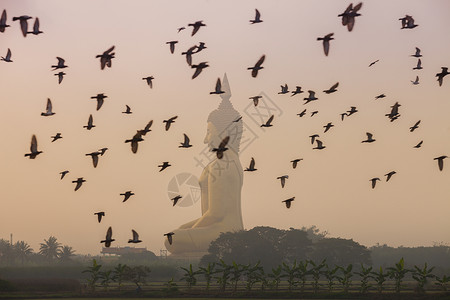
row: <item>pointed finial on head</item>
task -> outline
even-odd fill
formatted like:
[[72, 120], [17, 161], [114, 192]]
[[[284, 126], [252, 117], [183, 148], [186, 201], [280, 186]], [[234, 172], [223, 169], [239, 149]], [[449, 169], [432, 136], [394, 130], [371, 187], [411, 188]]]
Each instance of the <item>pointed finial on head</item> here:
[[222, 90], [226, 93], [220, 94], [220, 96], [223, 100], [227, 99], [226, 100], [230, 99], [232, 94], [231, 95], [231, 90], [229, 84], [227, 76], [227, 75], [225, 72], [222, 82]]

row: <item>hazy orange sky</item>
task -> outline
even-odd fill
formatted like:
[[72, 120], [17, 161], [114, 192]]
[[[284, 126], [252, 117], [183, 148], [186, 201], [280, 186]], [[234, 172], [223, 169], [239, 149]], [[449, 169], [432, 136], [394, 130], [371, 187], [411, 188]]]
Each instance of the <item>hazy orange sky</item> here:
[[[144, 242], [139, 245], [157, 253], [163, 246], [163, 234], [201, 215], [200, 202], [188, 207], [173, 207], [168, 195], [168, 183], [176, 175], [185, 172], [200, 176], [202, 169], [195, 160], [202, 152], [208, 114], [221, 102], [218, 96], [209, 94], [214, 88], [216, 80], [226, 72], [231, 86], [233, 103], [255, 138], [240, 154], [242, 166], [247, 166], [254, 156], [258, 171], [245, 174], [242, 195], [243, 220], [246, 230], [260, 225], [284, 228], [316, 225], [334, 237], [351, 238], [367, 246], [382, 242], [394, 246], [430, 246], [434, 242], [450, 244], [450, 160], [445, 160], [443, 172], [439, 171], [434, 157], [450, 154], [450, 76], [440, 88], [434, 75], [444, 66], [450, 67], [450, 2], [446, 0], [365, 1], [351, 33], [336, 16], [345, 10], [350, 1], [87, 1], [26, 1], [2, 0], [0, 9], [7, 9], [9, 27], [0, 36], [0, 56], [5, 56], [8, 48], [12, 51], [12, 63], [0, 62], [1, 139], [0, 172], [1, 191], [0, 238], [25, 240], [37, 251], [41, 242], [52, 234], [62, 243], [72, 246], [79, 253], [99, 254], [107, 228], [113, 226], [114, 246], [126, 246], [134, 228]], [[263, 92], [277, 107], [273, 127], [262, 130], [254, 119], [255, 109], [248, 98]], [[193, 56], [194, 63], [206, 61], [210, 64], [196, 80], [181, 53], [199, 42], [206, 42], [207, 49]], [[20, 15], [39, 17], [42, 35], [22, 37], [18, 22], [11, 19]], [[305, 94], [294, 96], [277, 94], [286, 82], [292, 91], [297, 85], [317, 93], [319, 101], [303, 105]], [[155, 122], [135, 155], [124, 142], [145, 126], [150, 119]], [[99, 60], [94, 57], [112, 46], [116, 46], [112, 67], [101, 71]], [[50, 67], [57, 62], [56, 56], [66, 59], [65, 78], [60, 86]], [[26, 159], [32, 134], [36, 134], [41, 154], [34, 160]], [[207, 26], [191, 37], [191, 27], [177, 34], [177, 28], [202, 19]], [[109, 148], [95, 169], [86, 154], [103, 147]], [[315, 39], [332, 32], [334, 36], [328, 58], [324, 55], [321, 42]], [[255, 64], [263, 53], [267, 57], [257, 78], [252, 78], [247, 68]], [[400, 102], [400, 119], [390, 123], [386, 116], [394, 102]], [[413, 15], [418, 28], [401, 30], [400, 17]], [[317, 132], [327, 149], [313, 151], [309, 136]], [[99, 112], [90, 97], [104, 92], [108, 97]], [[55, 116], [41, 117], [48, 97], [52, 100]], [[416, 66], [415, 47], [422, 49], [422, 70], [412, 70]], [[339, 116], [354, 105], [360, 111], [342, 122]], [[191, 138], [192, 148], [178, 149], [184, 132]], [[88, 181], [75, 193], [72, 180], [82, 176]], [[169, 131], [165, 132], [162, 120], [179, 115]], [[123, 204], [119, 194], [131, 189], [136, 195]], [[259, 9], [263, 23], [250, 25], [249, 20], [254, 18], [255, 8]], [[89, 131], [84, 129], [90, 113], [97, 127]], [[289, 210], [280, 202], [294, 195], [296, 199]], [[173, 165], [159, 174], [157, 165], [167, 160]], [[376, 143], [362, 144], [367, 132], [373, 133]], [[93, 212], [106, 211], [105, 219], [99, 225]], [[283, 190], [275, 177], [290, 175]], [[321, 92], [340, 82], [337, 92], [329, 95]], [[173, 55], [165, 42], [179, 40]], [[289, 163], [294, 158], [304, 158], [294, 171]], [[151, 90], [141, 78], [155, 76]], [[371, 189], [369, 178], [381, 177], [375, 189]], [[53, 143], [49, 137], [61, 131], [63, 138]], [[388, 183], [383, 175], [393, 170], [397, 172]], [[323, 127], [329, 121], [336, 126], [324, 134]], [[409, 127], [419, 120], [421, 126], [411, 134]], [[64, 180], [59, 179], [59, 171], [70, 170]], [[306, 108], [308, 113], [303, 119], [295, 115]], [[127, 103], [134, 114], [122, 114]], [[417, 74], [420, 78], [420, 85], [411, 85]], [[422, 149], [412, 147], [424, 139]], [[308, 114], [315, 110], [320, 112], [312, 119]], [[383, 92], [387, 98], [375, 100]], [[380, 60], [369, 69], [370, 62]]]

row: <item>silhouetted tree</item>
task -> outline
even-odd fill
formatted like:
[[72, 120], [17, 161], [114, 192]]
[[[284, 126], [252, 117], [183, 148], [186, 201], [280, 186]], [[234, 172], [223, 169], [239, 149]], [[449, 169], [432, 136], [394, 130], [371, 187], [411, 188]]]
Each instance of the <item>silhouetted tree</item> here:
[[66, 262], [71, 261], [71, 257], [75, 255], [75, 251], [72, 247], [65, 245], [59, 249], [58, 256], [61, 261]]
[[311, 254], [313, 260], [320, 261], [318, 260], [326, 259], [329, 265], [341, 265], [358, 264], [372, 265], [371, 259], [371, 255], [370, 251], [364, 246], [350, 239], [334, 238], [324, 238], [319, 240], [313, 244], [313, 250]]
[[58, 258], [59, 252], [61, 245], [54, 236], [50, 236], [48, 240], [44, 239], [44, 243], [40, 243], [40, 248], [39, 253], [45, 257], [48, 261]]
[[13, 248], [16, 255], [16, 257], [20, 259], [22, 266], [24, 263], [24, 261], [28, 259], [33, 252], [33, 250], [30, 246], [30, 245], [23, 241], [19, 241], [15, 243]]
[[2, 239], [0, 239], [0, 263], [5, 264], [12, 264], [12, 263], [14, 260], [14, 253], [13, 248], [9, 241]]

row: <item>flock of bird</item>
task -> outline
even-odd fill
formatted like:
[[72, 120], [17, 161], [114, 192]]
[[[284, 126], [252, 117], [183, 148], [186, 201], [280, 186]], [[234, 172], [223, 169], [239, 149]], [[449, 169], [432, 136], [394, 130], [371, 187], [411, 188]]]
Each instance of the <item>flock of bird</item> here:
[[[193, 55], [207, 48], [203, 41], [180, 53], [186, 57], [186, 61], [189, 67], [195, 70], [192, 76], [192, 80], [200, 75], [205, 68], [209, 67], [208, 62], [192, 63]], [[349, 33], [354, 29], [356, 17], [362, 16], [359, 12], [362, 7], [362, 2], [354, 6], [350, 3], [343, 13], [338, 15], [342, 21], [342, 25], [347, 27]], [[38, 35], [44, 33], [40, 30], [39, 19], [35, 18], [33, 31], [28, 31], [28, 22], [32, 17], [24, 15], [17, 17], [12, 17], [13, 22], [19, 20], [21, 32], [25, 38], [29, 34]], [[136, 131], [132, 138], [125, 140], [125, 143], [130, 143], [132, 153], [137, 153], [139, 143], [144, 141], [144, 137], [151, 131], [153, 120], [147, 123], [145, 127]], [[95, 56], [100, 62], [101, 70], [112, 67], [112, 61], [115, 57], [115, 45]], [[63, 58], [57, 56], [57, 63], [51, 66], [52, 71], [59, 71], [53, 75], [58, 76], [58, 84], [62, 84], [65, 74], [62, 70], [68, 67]], [[266, 55], [262, 55], [253, 66], [248, 67], [251, 77], [256, 78], [263, 67]], [[34, 159], [43, 152], [38, 150], [37, 136], [32, 134], [30, 150], [25, 156]], [[330, 53], [330, 42], [334, 40], [334, 33], [330, 33], [316, 39], [322, 42], [325, 56]], [[418, 26], [412, 16], [407, 15], [399, 19], [401, 23], [401, 29], [413, 29]], [[294, 90], [290, 92], [287, 84], [283, 84], [278, 95], [290, 94], [292, 98], [304, 92], [301, 86], [296, 86]], [[104, 155], [108, 149], [106, 147], [84, 155], [92, 157], [93, 168], [97, 167], [100, 157]], [[223, 158], [223, 153], [228, 150], [227, 146], [229, 136], [223, 139], [217, 148], [211, 150], [216, 153], [218, 159]], [[391, 123], [400, 117], [399, 109], [400, 105], [397, 101], [391, 108], [390, 112], [386, 114]], [[312, 134], [310, 143], [317, 145], [311, 149], [322, 150], [326, 147], [318, 134]], [[96, 111], [100, 110], [108, 96], [100, 93], [90, 98], [96, 100]], [[201, 28], [207, 26], [201, 21], [197, 21], [186, 26], [192, 28], [191, 36], [195, 35]], [[308, 97], [303, 98], [305, 105], [319, 100], [315, 91], [308, 90]], [[0, 33], [10, 26], [7, 22], [7, 13], [4, 9], [0, 19]], [[40, 116], [49, 117], [54, 116], [51, 99], [47, 99], [46, 109]], [[417, 65], [412, 70], [422, 70], [421, 50], [416, 47], [416, 52], [410, 56], [418, 58]], [[440, 87], [443, 83], [443, 78], [450, 73], [447, 67], [442, 67], [441, 73], [435, 74]], [[101, 241], [108, 248], [114, 240], [112, 236], [112, 228], [109, 226], [105, 239]], [[342, 121], [358, 112], [357, 107], [352, 106], [350, 109], [340, 114]], [[179, 116], [174, 116], [163, 121], [165, 130], [168, 131]], [[211, 94], [219, 95], [224, 93], [219, 77]], [[82, 176], [71, 182], [75, 184], [75, 191], [79, 190], [86, 181]], [[259, 10], [255, 9], [255, 18], [250, 20], [250, 24], [257, 24], [263, 22]], [[188, 135], [184, 134], [184, 140], [180, 144], [180, 148], [192, 148]], [[339, 81], [327, 89], [322, 91], [326, 94], [338, 92]], [[252, 156], [249, 166], [243, 171], [252, 172], [257, 171], [255, 160]], [[92, 114], [90, 113], [87, 125], [82, 127], [89, 131], [95, 127]], [[142, 242], [134, 228], [129, 243], [138, 243]], [[372, 133], [366, 132], [367, 138], [360, 142], [370, 144], [376, 141]], [[5, 57], [1, 57], [1, 61], [12, 63], [12, 53], [9, 47]], [[274, 115], [271, 115], [260, 127], [273, 127]], [[442, 172], [444, 159], [448, 157], [444, 155], [434, 158], [438, 163], [438, 167]], [[275, 178], [281, 182], [281, 188], [284, 188], [289, 177], [287, 174]], [[168, 41], [170, 54], [175, 54], [177, 41]], [[142, 78], [150, 88], [153, 88], [153, 75]], [[126, 202], [134, 193], [129, 191], [119, 194], [124, 197], [122, 202]], [[262, 96], [253, 96], [248, 98], [253, 101], [254, 106], [257, 107]], [[159, 173], [172, 165], [166, 161], [159, 165]], [[289, 209], [296, 197], [292, 197], [282, 201]], [[294, 170], [303, 158], [297, 158], [290, 161]], [[323, 126], [325, 133], [332, 129], [335, 125], [330, 122]], [[378, 176], [370, 179], [371, 187], [375, 188], [377, 181], [381, 180]], [[105, 215], [104, 211], [94, 213], [100, 223]], [[385, 174], [387, 183], [397, 171], [391, 171]], [[52, 143], [62, 138], [62, 133], [57, 133], [52, 137]], [[178, 195], [172, 199], [174, 207], [183, 196]], [[420, 120], [410, 127], [411, 132], [418, 128]], [[132, 114], [130, 106], [126, 105], [126, 109], [121, 113]], [[165, 233], [171, 245], [173, 232]], [[61, 180], [69, 173], [68, 169], [61, 172]], [[297, 114], [301, 118], [306, 115], [307, 109]], [[415, 80], [410, 82], [414, 85], [419, 84], [419, 75]], [[424, 141], [420, 141], [414, 148], [420, 148]], [[379, 99], [386, 97], [383, 93], [374, 98]], [[315, 116], [319, 111], [312, 111], [310, 117]], [[186, 27], [177, 28], [178, 33], [186, 29]], [[371, 62], [369, 67], [371, 67], [380, 60]], [[234, 121], [240, 122], [242, 117]]]

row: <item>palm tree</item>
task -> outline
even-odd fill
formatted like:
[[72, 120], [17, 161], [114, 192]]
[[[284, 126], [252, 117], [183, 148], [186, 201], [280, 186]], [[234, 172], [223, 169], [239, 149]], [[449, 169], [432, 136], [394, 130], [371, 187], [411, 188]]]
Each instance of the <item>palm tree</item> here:
[[14, 252], [12, 246], [9, 241], [2, 239], [0, 239], [0, 264], [4, 262], [5, 264], [12, 263], [14, 260]]
[[75, 251], [72, 247], [65, 245], [59, 249], [58, 255], [60, 260], [66, 262], [71, 260], [71, 257], [75, 255]]
[[40, 247], [39, 254], [43, 255], [46, 259], [50, 261], [53, 259], [57, 258], [59, 254], [59, 250], [61, 247], [61, 245], [54, 236], [50, 236], [48, 240], [44, 239], [44, 243], [40, 243]]
[[25, 259], [28, 259], [29, 255], [33, 254], [33, 250], [30, 246], [30, 245], [23, 241], [19, 241], [15, 243], [13, 247], [16, 255], [21, 261], [22, 266], [23, 265]]

